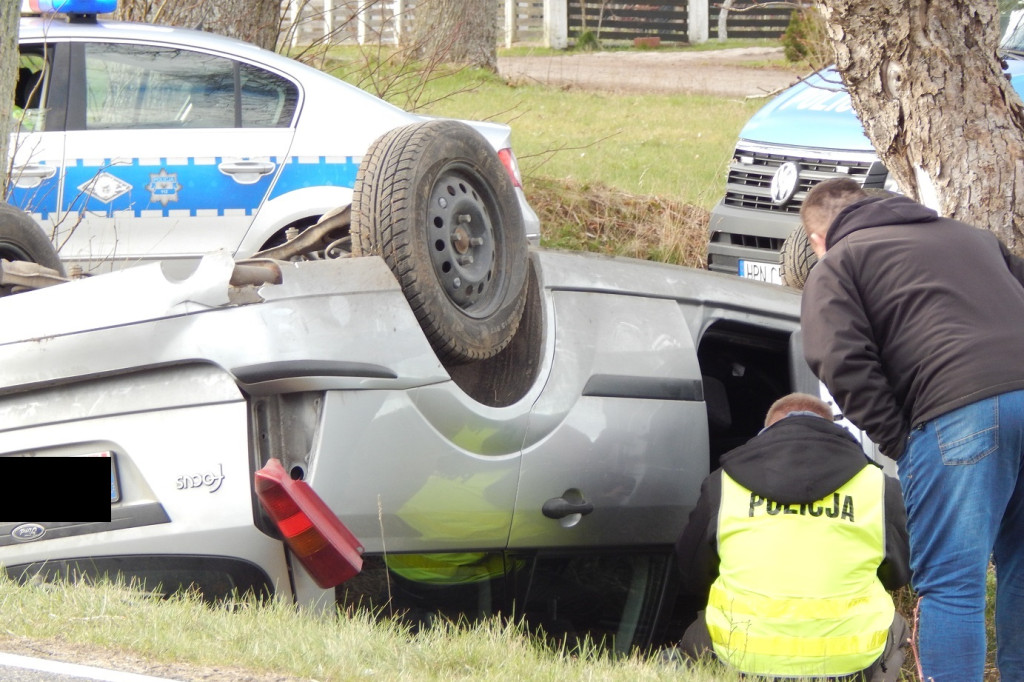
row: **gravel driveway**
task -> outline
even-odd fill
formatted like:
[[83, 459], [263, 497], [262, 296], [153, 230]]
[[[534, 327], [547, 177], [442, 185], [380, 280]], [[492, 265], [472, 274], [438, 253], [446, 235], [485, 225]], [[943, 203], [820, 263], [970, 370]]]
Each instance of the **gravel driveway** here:
[[782, 59], [782, 48], [752, 47], [695, 52], [658, 50], [575, 53], [554, 56], [498, 57], [498, 69], [501, 76], [511, 82], [540, 83], [562, 87], [621, 92], [666, 93], [681, 92], [740, 97], [759, 97], [776, 92], [796, 82], [803, 74], [789, 68], [763, 67], [758, 63]]

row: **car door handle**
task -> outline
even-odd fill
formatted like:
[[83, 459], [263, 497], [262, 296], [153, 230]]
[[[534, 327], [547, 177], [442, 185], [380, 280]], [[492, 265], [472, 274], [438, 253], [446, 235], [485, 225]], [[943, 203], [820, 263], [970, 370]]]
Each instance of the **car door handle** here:
[[587, 515], [594, 510], [593, 504], [585, 501], [575, 502], [571, 502], [563, 497], [558, 497], [547, 500], [542, 507], [542, 513], [547, 517], [553, 519], [561, 519], [569, 516], [573, 514]]
[[39, 186], [43, 181], [51, 178], [56, 174], [57, 168], [52, 166], [30, 164], [12, 168], [11, 175], [15, 185], [20, 188], [31, 188]]
[[219, 164], [218, 168], [221, 172], [232, 176], [235, 180], [241, 184], [254, 184], [262, 177], [271, 173], [276, 169], [276, 164], [268, 161], [258, 161], [242, 160], [240, 161], [226, 161]]

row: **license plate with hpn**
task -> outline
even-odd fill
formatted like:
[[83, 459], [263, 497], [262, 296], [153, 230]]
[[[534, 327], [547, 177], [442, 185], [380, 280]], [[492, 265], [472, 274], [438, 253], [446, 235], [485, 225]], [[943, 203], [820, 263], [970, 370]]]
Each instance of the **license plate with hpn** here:
[[782, 284], [781, 278], [780, 265], [776, 263], [769, 263], [753, 261], [739, 260], [739, 276], [749, 279], [780, 285]]

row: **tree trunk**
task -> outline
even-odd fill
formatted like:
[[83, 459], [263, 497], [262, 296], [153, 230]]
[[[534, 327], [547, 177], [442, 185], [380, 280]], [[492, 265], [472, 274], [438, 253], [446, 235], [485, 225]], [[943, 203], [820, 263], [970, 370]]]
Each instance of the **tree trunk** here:
[[15, 85], [18, 71], [18, 22], [20, 14], [20, 3], [12, 2], [2, 2], [0, 6], [0, 64], [0, 157], [3, 161], [3, 171], [0, 175], [2, 182], [0, 199], [5, 198], [8, 173], [9, 136], [12, 126], [12, 115]]
[[995, 0], [818, 0], [839, 69], [850, 92], [852, 104], [877, 152], [906, 194], [932, 206], [942, 214], [994, 231], [1017, 255], [1024, 255], [1024, 106], [1003, 73], [996, 52], [1000, 35], [997, 6]]
[[720, 7], [717, 25], [717, 41], [724, 41], [728, 39], [727, 23], [728, 21], [729, 12], [733, 4], [734, 0], [724, 0]]
[[270, 50], [275, 50], [281, 26], [282, 4], [280, 0], [120, 0], [118, 9], [115, 15], [118, 19], [199, 29], [240, 39]]
[[448, 62], [489, 69], [496, 72], [497, 58], [497, 7], [493, 0], [420, 0], [415, 6], [415, 14], [413, 44], [411, 48], [419, 59], [433, 63]]

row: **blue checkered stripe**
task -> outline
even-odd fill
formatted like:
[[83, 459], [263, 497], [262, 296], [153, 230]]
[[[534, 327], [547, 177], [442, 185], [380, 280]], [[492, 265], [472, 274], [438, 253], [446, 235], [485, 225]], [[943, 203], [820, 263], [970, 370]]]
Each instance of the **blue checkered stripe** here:
[[108, 216], [129, 214], [135, 217], [199, 217], [255, 214], [265, 198], [274, 199], [301, 188], [323, 186], [354, 187], [358, 163], [356, 157], [290, 156], [278, 173], [269, 173], [251, 184], [240, 184], [217, 168], [223, 159], [169, 158], [123, 161], [78, 159], [64, 168], [64, 192], [58, 204], [59, 174], [32, 188], [12, 188], [10, 202], [44, 219], [58, 212], [62, 214], [88, 212]]

